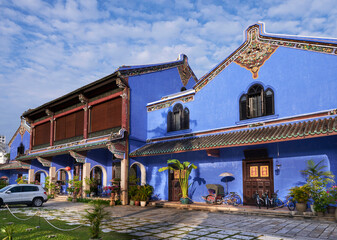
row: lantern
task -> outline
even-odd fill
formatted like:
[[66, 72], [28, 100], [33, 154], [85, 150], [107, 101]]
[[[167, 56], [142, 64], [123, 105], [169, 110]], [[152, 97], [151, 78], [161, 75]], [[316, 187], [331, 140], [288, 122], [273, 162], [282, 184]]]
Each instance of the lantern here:
[[70, 171], [71, 169], [68, 165], [65, 169], [66, 171]]

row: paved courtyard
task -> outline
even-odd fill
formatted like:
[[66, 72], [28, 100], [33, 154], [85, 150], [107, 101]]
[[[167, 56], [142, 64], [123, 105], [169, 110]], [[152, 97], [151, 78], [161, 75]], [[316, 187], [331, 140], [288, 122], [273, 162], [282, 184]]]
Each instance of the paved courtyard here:
[[[107, 208], [111, 213], [112, 219], [104, 223], [102, 228], [104, 232], [109, 232], [113, 231], [123, 233], [127, 233], [135, 237], [135, 239], [199, 239], [203, 240], [212, 239], [245, 239], [249, 240], [254, 239], [306, 239], [310, 240], [315, 239], [337, 239], [337, 224], [333, 222], [322, 222], [310, 220], [300, 220], [288, 218], [277, 218], [257, 216], [234, 215], [230, 214], [201, 211], [195, 211], [167, 208], [146, 207], [144, 208], [133, 206], [117, 206], [112, 208]], [[90, 206], [86, 204], [50, 201], [46, 203], [43, 208], [11, 208], [14, 213], [24, 213], [27, 215], [33, 215], [40, 210], [42, 215], [48, 219], [57, 219], [65, 221], [72, 225], [82, 224], [81, 213]]]

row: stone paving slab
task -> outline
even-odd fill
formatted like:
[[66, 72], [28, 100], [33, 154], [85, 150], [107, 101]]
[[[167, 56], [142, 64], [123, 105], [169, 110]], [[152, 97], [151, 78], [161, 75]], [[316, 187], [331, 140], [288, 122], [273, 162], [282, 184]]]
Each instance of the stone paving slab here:
[[[123, 233], [127, 233], [138, 239], [225, 239], [263, 240], [268, 239], [274, 240], [285, 239], [313, 240], [314, 239], [337, 239], [337, 225], [333, 222], [324, 222], [302, 219], [285, 218], [258, 216], [254, 216], [234, 215], [215, 212], [217, 213], [173, 209], [148, 207], [144, 208], [125, 206], [117, 206], [115, 207], [106, 209], [111, 212], [111, 220], [104, 222], [102, 228], [106, 232], [113, 231]], [[41, 216], [52, 219], [56, 217], [64, 221], [74, 225], [84, 223], [81, 219], [80, 213], [91, 206], [77, 203], [66, 204], [47, 202], [43, 208], [14, 208], [14, 213], [23, 213], [28, 216], [32, 216], [40, 211]]]

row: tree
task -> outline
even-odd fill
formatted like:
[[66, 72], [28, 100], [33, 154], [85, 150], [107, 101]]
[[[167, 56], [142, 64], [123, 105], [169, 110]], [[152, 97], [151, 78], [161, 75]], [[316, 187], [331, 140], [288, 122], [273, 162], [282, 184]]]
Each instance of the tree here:
[[158, 170], [160, 172], [167, 170], [173, 170], [171, 171], [179, 170], [179, 180], [180, 186], [182, 193], [182, 198], [188, 198], [188, 190], [190, 186], [188, 183], [188, 179], [192, 170], [193, 169], [197, 169], [197, 166], [187, 161], [186, 161], [182, 163], [178, 160], [176, 159], [172, 159], [167, 161], [168, 166], [167, 167], [163, 167]]

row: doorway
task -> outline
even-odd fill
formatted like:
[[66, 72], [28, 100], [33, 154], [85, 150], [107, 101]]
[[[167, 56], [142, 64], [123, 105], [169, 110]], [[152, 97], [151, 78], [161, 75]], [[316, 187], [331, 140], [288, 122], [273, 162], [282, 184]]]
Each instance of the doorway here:
[[243, 203], [246, 205], [254, 205], [255, 203], [253, 198], [253, 194], [257, 192], [259, 193], [260, 197], [266, 192], [268, 192], [269, 198], [274, 191], [273, 172], [273, 160], [269, 158], [270, 159], [252, 160], [246, 160], [248, 159], [243, 160]]
[[181, 190], [179, 181], [179, 177], [180, 171], [178, 170], [169, 170], [169, 201], [179, 201], [181, 197]]

